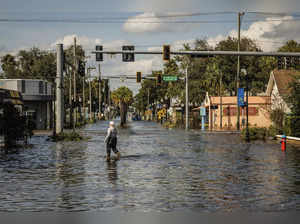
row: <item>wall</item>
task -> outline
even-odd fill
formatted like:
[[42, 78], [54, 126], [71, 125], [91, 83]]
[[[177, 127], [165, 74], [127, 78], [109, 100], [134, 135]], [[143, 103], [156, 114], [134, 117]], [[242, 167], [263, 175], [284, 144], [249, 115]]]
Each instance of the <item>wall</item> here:
[[[52, 84], [46, 81], [40, 80], [28, 80], [14, 79], [16, 80], [2, 79], [4, 80], [0, 80], [0, 88], [14, 90], [18, 91], [22, 93], [22, 95], [52, 95], [52, 89], [51, 91], [52, 85]], [[25, 81], [25, 91], [22, 91], [22, 81]], [[42, 85], [43, 87], [41, 92], [39, 91], [40, 85], [39, 87], [41, 81], [43, 83]]]
[[[253, 110], [249, 112], [248, 121], [250, 126], [265, 127], [269, 127], [272, 123], [270, 119], [269, 114], [270, 106], [264, 105], [249, 105], [250, 110]], [[235, 130], [236, 128], [237, 119], [236, 110], [236, 105], [223, 105], [223, 110], [222, 125], [223, 129], [230, 129]], [[211, 121], [213, 125], [212, 126], [213, 129], [220, 129], [220, 108], [213, 110], [211, 110]], [[244, 125], [246, 125], [246, 109], [245, 107], [242, 111], [241, 109], [240, 118], [240, 123], [241, 127], [243, 127], [243, 123], [242, 121], [244, 117]], [[228, 114], [225, 114], [224, 111], [225, 107], [228, 112], [228, 106], [229, 106], [229, 111], [234, 111], [236, 112], [231, 112], [231, 116], [228, 116]], [[257, 113], [253, 111], [257, 110]], [[255, 115], [253, 114], [256, 113]]]
[[12, 90], [19, 91], [21, 90], [18, 90], [18, 84], [17, 80], [0, 80], [0, 88]]
[[286, 113], [290, 113], [291, 111], [287, 104], [286, 103], [280, 95], [276, 84], [275, 82], [271, 93], [272, 110], [277, 109], [281, 109]]

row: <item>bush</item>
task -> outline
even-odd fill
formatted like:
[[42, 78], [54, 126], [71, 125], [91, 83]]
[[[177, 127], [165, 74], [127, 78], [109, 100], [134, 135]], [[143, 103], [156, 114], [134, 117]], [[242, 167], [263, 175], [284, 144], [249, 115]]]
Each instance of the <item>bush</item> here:
[[167, 121], [163, 123], [163, 127], [168, 128], [175, 128], [176, 126], [176, 124], [171, 122], [172, 121]]
[[[249, 128], [249, 139], [252, 140], [265, 140], [268, 135], [268, 132], [267, 128], [254, 127], [250, 127], [252, 128]], [[241, 136], [243, 140], [246, 140], [246, 129], [243, 129], [241, 133]]]
[[53, 136], [49, 137], [55, 142], [62, 141], [80, 141], [85, 139], [78, 133], [76, 132], [70, 132], [68, 133], [62, 133], [55, 136]]
[[267, 136], [269, 136], [275, 138], [278, 133], [277, 129], [273, 126], [272, 125], [268, 128], [267, 132]]
[[293, 117], [289, 117], [290, 123], [290, 135], [292, 135], [294, 137], [300, 137], [300, 116], [291, 116]]

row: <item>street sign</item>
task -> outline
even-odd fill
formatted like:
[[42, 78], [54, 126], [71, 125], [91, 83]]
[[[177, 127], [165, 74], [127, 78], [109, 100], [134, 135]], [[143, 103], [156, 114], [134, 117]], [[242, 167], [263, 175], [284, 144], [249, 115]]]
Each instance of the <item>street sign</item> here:
[[244, 88], [238, 88], [238, 105], [240, 106], [244, 106]]
[[206, 108], [205, 107], [201, 107], [200, 110], [200, 116], [206, 116]]
[[178, 77], [176, 76], [163, 76], [163, 81], [177, 81], [178, 79]]

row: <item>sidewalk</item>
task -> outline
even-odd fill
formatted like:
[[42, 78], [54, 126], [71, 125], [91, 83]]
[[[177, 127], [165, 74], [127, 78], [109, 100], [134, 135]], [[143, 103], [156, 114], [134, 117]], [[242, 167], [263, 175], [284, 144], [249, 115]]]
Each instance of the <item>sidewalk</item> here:
[[52, 135], [53, 131], [51, 130], [33, 130], [34, 136], [48, 136]]

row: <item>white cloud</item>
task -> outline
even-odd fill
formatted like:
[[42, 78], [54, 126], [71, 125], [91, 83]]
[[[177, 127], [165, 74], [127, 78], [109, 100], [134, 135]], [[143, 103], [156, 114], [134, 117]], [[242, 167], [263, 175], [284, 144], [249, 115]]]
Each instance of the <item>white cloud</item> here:
[[[255, 22], [249, 26], [248, 30], [241, 30], [241, 37], [246, 37], [251, 39], [255, 41], [261, 47], [263, 51], [275, 51], [287, 41], [292, 39], [300, 42], [300, 24], [296, 21], [292, 21], [293, 17], [289, 16], [279, 18], [268, 18], [264, 21]], [[213, 46], [214, 46], [220, 41], [225, 39], [229, 36], [233, 37], [237, 37], [237, 30], [232, 30], [226, 35], [219, 35], [215, 37], [208, 38], [208, 43]], [[289, 21], [283, 21], [287, 19]]]
[[174, 22], [174, 18], [167, 18], [163, 16], [173, 15], [172, 14], [174, 13], [150, 13], [146, 12], [144, 13], [130, 18], [125, 22], [123, 26], [123, 30], [127, 32], [137, 33], [154, 32], [172, 32], [187, 31], [191, 29], [191, 27], [193, 27], [198, 26], [195, 24], [180, 24], [180, 25], [172, 23], [173, 22]]
[[82, 46], [84, 47], [82, 48], [90, 48], [91, 46], [95, 47], [96, 44], [101, 44], [103, 41], [101, 39], [97, 38], [92, 38], [85, 36], [80, 36], [73, 34], [71, 35], [67, 35], [62, 38], [55, 41], [51, 46], [53, 49], [56, 45], [57, 44], [62, 44], [66, 47], [68, 47], [74, 44], [74, 39], [76, 36], [76, 43]]

